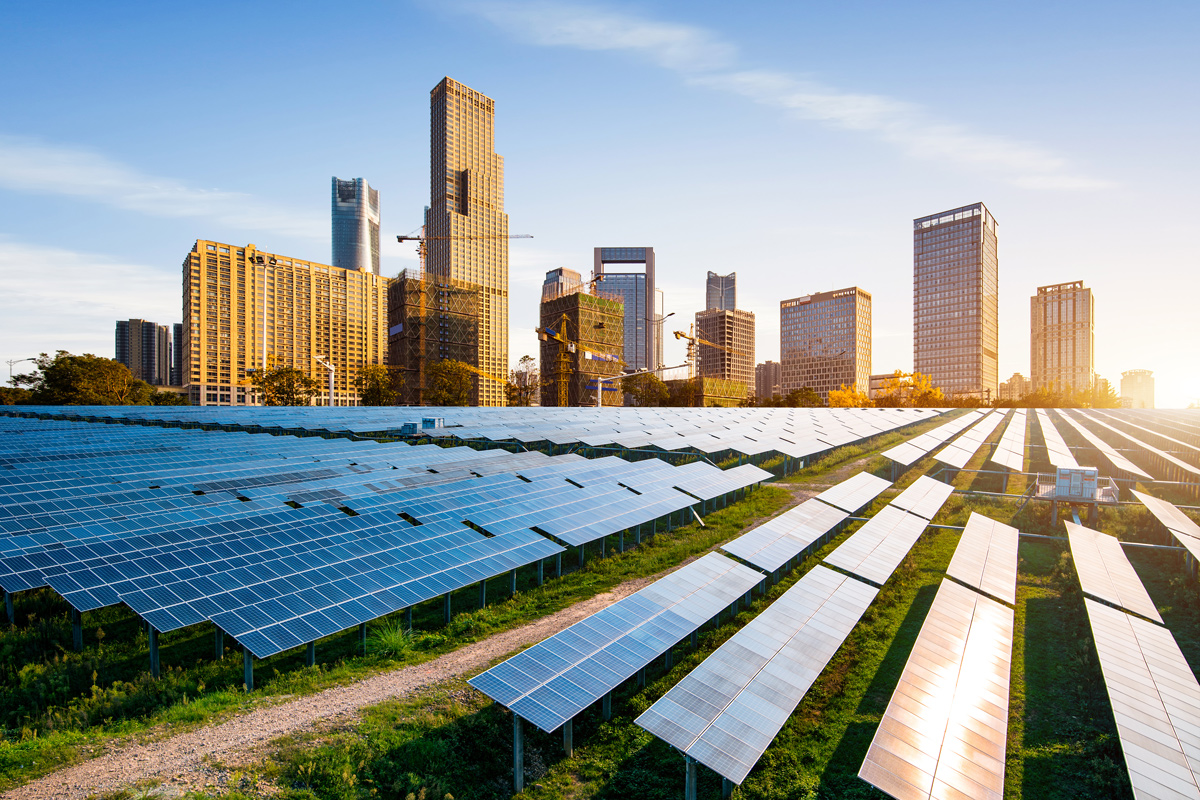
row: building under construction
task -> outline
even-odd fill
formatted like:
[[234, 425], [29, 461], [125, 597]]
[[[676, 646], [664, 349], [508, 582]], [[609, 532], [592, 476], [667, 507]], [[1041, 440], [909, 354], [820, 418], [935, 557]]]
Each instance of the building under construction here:
[[[540, 354], [541, 376], [541, 406], [595, 406], [599, 378], [619, 376], [622, 372], [624, 345], [624, 304], [619, 296], [598, 292], [588, 293], [578, 274], [568, 270], [555, 270], [550, 273], [544, 286], [540, 312], [542, 335]], [[617, 406], [624, 404], [619, 380], [602, 381], [603, 404]], [[552, 280], [558, 273], [569, 273], [565, 279]]]
[[[476, 284], [405, 270], [388, 286], [388, 363], [402, 379], [399, 403], [406, 405], [422, 405], [428, 367], [442, 359], [454, 359], [476, 367], [483, 287]], [[480, 405], [480, 383], [486, 379], [475, 375], [470, 405]]]

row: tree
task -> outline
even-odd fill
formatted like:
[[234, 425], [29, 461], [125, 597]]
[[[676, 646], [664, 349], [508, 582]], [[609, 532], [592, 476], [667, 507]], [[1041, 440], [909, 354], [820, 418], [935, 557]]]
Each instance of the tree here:
[[16, 386], [29, 386], [29, 402], [40, 405], [144, 405], [149, 403], [153, 389], [149, 384], [134, 377], [128, 367], [118, 361], [89, 354], [75, 355], [60, 349], [53, 358], [42, 352], [35, 362], [35, 372], [13, 376], [12, 383]]
[[525, 355], [519, 359], [517, 367], [510, 372], [510, 378], [505, 387], [507, 405], [512, 406], [526, 407], [530, 406], [539, 399], [540, 389], [540, 377], [535, 359], [531, 356]]
[[30, 403], [30, 397], [31, 393], [26, 389], [13, 387], [0, 387], [0, 405], [22, 405]]
[[869, 397], [855, 386], [849, 386], [842, 384], [840, 388], [829, 391], [829, 407], [869, 407], [873, 404]]
[[703, 400], [703, 378], [697, 377], [685, 380], [674, 380], [667, 384], [669, 395], [667, 405], [674, 407], [701, 407]]
[[670, 397], [670, 392], [666, 384], [654, 374], [648, 372], [631, 375], [622, 379], [621, 384], [622, 392], [630, 396], [634, 405], [642, 407], [654, 407], [666, 405]]
[[179, 406], [190, 405], [190, 401], [186, 395], [168, 391], [154, 390], [150, 396], [149, 400], [151, 405], [160, 406]]
[[358, 395], [360, 404], [364, 406], [389, 406], [394, 404], [399, 394], [399, 390], [403, 384], [403, 375], [387, 366], [379, 364], [368, 364], [359, 368], [352, 382]]
[[825, 404], [817, 393], [811, 387], [805, 386], [799, 389], [793, 390], [776, 405], [790, 407], [824, 407]]
[[311, 405], [312, 399], [320, 392], [320, 384], [300, 370], [285, 364], [272, 355], [268, 360], [266, 370], [256, 370], [252, 376], [252, 384], [262, 404], [268, 406], [304, 406]]
[[919, 372], [906, 373], [897, 369], [883, 384], [874, 401], [875, 407], [939, 407], [947, 405], [947, 401], [941, 389], [933, 386], [932, 380], [929, 376]]
[[426, 389], [423, 397], [428, 405], [437, 406], [467, 406], [470, 402], [472, 386], [472, 372], [463, 362], [452, 359], [442, 359], [426, 369]]

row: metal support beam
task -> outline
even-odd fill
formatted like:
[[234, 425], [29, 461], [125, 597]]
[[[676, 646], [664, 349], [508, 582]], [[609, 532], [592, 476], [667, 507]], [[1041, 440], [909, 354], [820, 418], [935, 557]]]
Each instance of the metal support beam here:
[[479, 581], [479, 606], [482, 610], [486, 605], [486, 579]]
[[585, 553], [585, 544], [581, 542], [578, 548], [578, 565], [581, 569], [584, 565]]
[[673, 648], [668, 648], [664, 655], [664, 663], [665, 669], [669, 671], [671, 669], [672, 663]]
[[510, 595], [515, 595], [517, 592], [517, 572], [515, 568], [510, 571], [509, 575], [510, 579]]
[[244, 690], [247, 694], [253, 690], [254, 675], [253, 670], [253, 657], [249, 650], [243, 646], [244, 674]]
[[734, 786], [733, 782], [726, 778], [722, 778], [722, 798], [725, 800], [731, 798]]
[[560, 553], [555, 555], [555, 578], [561, 578], [562, 574], [562, 554]]
[[13, 595], [11, 592], [5, 591], [4, 596], [5, 606], [7, 617], [9, 624], [15, 624], [15, 613]]
[[224, 657], [225, 649], [224, 634], [223, 630], [216, 626], [214, 626], [215, 630], [214, 635], [214, 654], [216, 660], [220, 660]]
[[306, 666], [311, 667], [315, 666], [315, 641], [307, 643], [306, 652]]
[[644, 688], [646, 685], [646, 671], [644, 667], [638, 670], [636, 677], [637, 686], [640, 688]]
[[697, 762], [689, 756], [685, 755], [685, 800], [697, 800]]
[[635, 545], [640, 545], [642, 540], [642, 532], [643, 524], [639, 523], [635, 530]]
[[623, 553], [625, 549], [625, 532], [624, 528], [619, 534], [619, 545], [618, 549], [620, 553]]
[[360, 653], [364, 655], [366, 654], [367, 637], [367, 623], [364, 622], [359, 625]]
[[446, 624], [450, 623], [452, 616], [452, 607], [451, 592], [447, 592], [445, 596], [444, 607], [444, 619]]
[[149, 642], [150, 668], [152, 678], [157, 679], [160, 675], [159, 631], [150, 626], [148, 638]]
[[603, 695], [602, 700], [602, 716], [605, 721], [611, 720], [612, 716], [612, 692], [610, 691]]
[[573, 717], [564, 723], [562, 728], [563, 736], [563, 742], [565, 754], [569, 758], [573, 756]]
[[539, 560], [537, 564], [537, 585], [542, 586], [544, 582], [544, 560]]
[[76, 609], [71, 608], [71, 616], [73, 643], [73, 647], [76, 652], [82, 651], [83, 647], [82, 613]]
[[695, 650], [698, 646], [698, 631], [694, 629], [691, 635], [690, 639], [691, 647]]
[[410, 633], [411, 633], [413, 625], [413, 607], [411, 605], [405, 609], [405, 630]]
[[522, 793], [524, 786], [523, 739], [522, 718], [514, 712], [513, 717], [513, 785], [515, 794]]

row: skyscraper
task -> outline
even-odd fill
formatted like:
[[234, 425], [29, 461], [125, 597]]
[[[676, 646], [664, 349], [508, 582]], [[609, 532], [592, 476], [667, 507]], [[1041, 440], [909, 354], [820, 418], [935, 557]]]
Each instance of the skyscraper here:
[[1121, 381], [1121, 405], [1126, 408], [1155, 408], [1153, 371], [1144, 369], [1123, 371]]
[[327, 372], [313, 360], [319, 355], [335, 366], [335, 405], [357, 405], [358, 399], [352, 381], [360, 366], [386, 363], [387, 345], [387, 279], [368, 271], [342, 269], [258, 250], [254, 244], [240, 246], [199, 239], [183, 262], [184, 313], [183, 330], [183, 381], [193, 405], [251, 405], [258, 402], [250, 385], [251, 372], [273, 359], [277, 365], [294, 367], [320, 383], [319, 405], [328, 403]]
[[985, 400], [996, 398], [998, 389], [998, 286], [997, 223], [983, 203], [977, 203], [914, 220], [914, 369], [931, 377], [933, 385], [951, 396], [974, 396]]
[[401, 405], [424, 405], [428, 367], [446, 358], [474, 364], [478, 348], [478, 328], [481, 317], [482, 290], [479, 285], [423, 274], [416, 270], [405, 270], [390, 282], [388, 289], [388, 366], [403, 378], [399, 388]]
[[696, 313], [696, 337], [718, 347], [698, 343], [697, 376], [736, 381], [746, 388], [747, 394], [753, 393], [755, 386], [755, 318], [752, 312], [734, 309], [729, 310], [710, 309]]
[[171, 378], [171, 328], [141, 319], [117, 320], [115, 330], [115, 360], [125, 364], [136, 378], [154, 385], [169, 385]]
[[1059, 393], [1088, 391], [1092, 389], [1095, 377], [1094, 330], [1094, 301], [1091, 290], [1084, 287], [1082, 280], [1068, 283], [1039, 287], [1036, 295], [1031, 298], [1031, 374], [1034, 391], [1047, 391]]
[[794, 298], [780, 302], [781, 325], [780, 330], [782, 395], [808, 386], [826, 402], [830, 391], [844, 386], [856, 388], [865, 395], [869, 392], [870, 383], [872, 335], [871, 328], [871, 295], [857, 287], [849, 288]]
[[[596, 247], [594, 251], [593, 278], [604, 275], [603, 282], [596, 285], [606, 293], [621, 296], [624, 309], [624, 370], [628, 372], [658, 369], [662, 364], [662, 348], [661, 313], [655, 305], [655, 258], [653, 247]], [[645, 265], [642, 272], [614, 272], [606, 270], [610, 264], [631, 265]]]
[[711, 271], [707, 272], [706, 290], [706, 309], [731, 310], [736, 309], [736, 271], [724, 276], [722, 276]]
[[[508, 217], [504, 210], [504, 161], [494, 150], [494, 100], [447, 77], [431, 91], [431, 204], [426, 213], [426, 234], [428, 238], [427, 268], [435, 279], [460, 281], [482, 286], [483, 298], [475, 366], [492, 375], [508, 375], [508, 312], [509, 306]], [[484, 406], [504, 406], [506, 401], [503, 385], [476, 377], [475, 403]]]
[[183, 325], [180, 323], [174, 323], [172, 333], [171, 363], [170, 372], [170, 385], [175, 386], [183, 386], [183, 355], [184, 351], [183, 342]]
[[332, 179], [332, 265], [344, 269], [356, 270], [364, 268], [380, 276], [380, 205], [378, 191], [369, 187], [365, 179], [340, 180], [335, 175]]
[[768, 399], [781, 394], [781, 367], [780, 363], [769, 360], [757, 365], [755, 369], [755, 395], [759, 400]]
[[552, 337], [542, 338], [540, 349], [541, 406], [595, 406], [598, 390], [605, 405], [622, 405], [623, 397], [620, 380], [599, 381], [622, 374], [621, 359], [624, 347], [624, 309], [619, 295], [588, 289], [575, 271], [560, 268], [547, 273], [539, 309], [541, 328], [558, 332], [574, 344], [566, 344]]

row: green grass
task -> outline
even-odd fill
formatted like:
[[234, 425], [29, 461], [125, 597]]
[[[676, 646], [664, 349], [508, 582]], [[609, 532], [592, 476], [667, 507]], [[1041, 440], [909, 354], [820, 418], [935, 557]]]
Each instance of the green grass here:
[[[356, 629], [318, 642], [318, 666], [305, 668], [303, 648], [255, 662], [256, 690], [249, 696], [242, 692], [242, 654], [229, 651], [220, 661], [213, 658], [212, 627], [204, 625], [161, 636], [163, 672], [159, 680], [149, 678], [146, 635], [129, 612], [114, 607], [87, 614], [84, 652], [69, 652], [70, 632], [65, 603], [46, 590], [18, 598], [18, 623], [0, 636], [0, 713], [6, 715], [6, 738], [0, 742], [0, 791], [102, 751], [118, 737], [167, 734], [213, 722], [262, 703], [345, 684], [382, 671], [426, 661], [489, 635], [523, 625], [633, 579], [656, 574], [729, 539], [755, 518], [772, 515], [791, 500], [787, 490], [766, 485], [705, 518], [706, 528], [693, 523], [647, 539], [637, 548], [628, 536], [626, 553], [615, 553], [616, 537], [609, 537], [609, 558], [590, 558], [584, 567], [537, 587], [534, 567], [519, 574], [517, 595], [508, 596], [508, 576], [488, 582], [489, 606], [479, 610], [477, 586], [454, 593], [454, 608], [468, 608], [444, 625], [441, 600], [424, 604], [416, 609], [413, 634], [398, 644], [394, 633], [401, 615], [373, 624], [370, 653], [362, 656]], [[575, 562], [570, 553], [563, 558], [564, 566]]]
[[[1021, 543], [1011, 682], [1005, 797], [1054, 800], [1132, 797], [1075, 573], [1063, 541], [1025, 540]], [[743, 800], [885, 798], [856, 775], [958, 542], [957, 530], [932, 527], [911, 551], [734, 797]], [[283, 743], [270, 768], [280, 797], [291, 799], [405, 798], [425, 790], [427, 799], [495, 800], [511, 796], [511, 716], [459, 680], [424, 695], [373, 707], [355, 730]], [[681, 797], [684, 765], [677, 752], [637, 727], [632, 720], [853, 531], [851, 527], [732, 621], [702, 634], [697, 651], [679, 647], [672, 670], [652, 667], [646, 688], [627, 682], [614, 693], [613, 718], [605, 722], [594, 707], [576, 718], [574, 758], [564, 758], [560, 738], [525, 725], [527, 789], [520, 797], [540, 800]], [[1132, 557], [1165, 618], [1177, 636], [1190, 663], [1200, 663], [1200, 602], [1177, 554], [1136, 550]], [[1014, 517], [1016, 501], [955, 495], [936, 520], [943, 525], [964, 525], [972, 511], [1015, 524], [1023, 531], [1061, 537], [1063, 529], [1050, 526], [1048, 506], [1032, 503]], [[1157, 540], [1151, 517], [1139, 508], [1104, 509], [1099, 528], [1130, 539]], [[718, 776], [700, 768], [700, 798], [720, 797]]]

